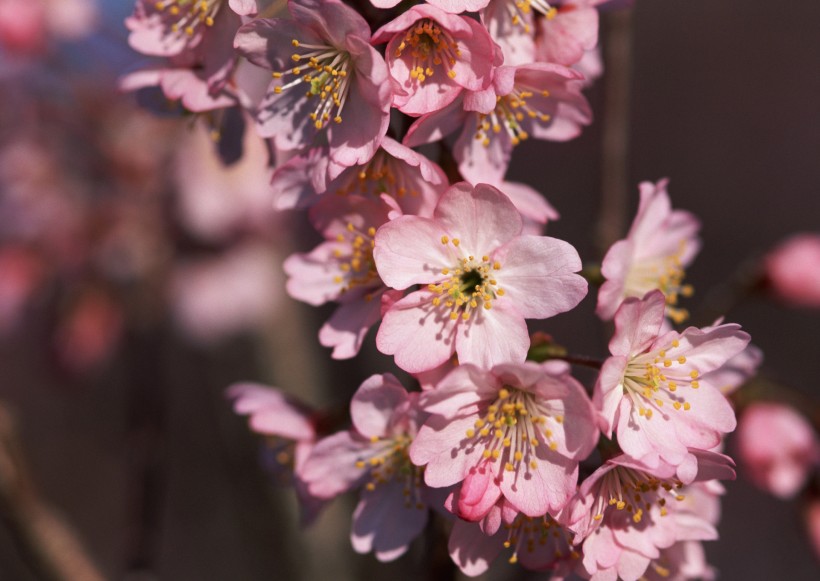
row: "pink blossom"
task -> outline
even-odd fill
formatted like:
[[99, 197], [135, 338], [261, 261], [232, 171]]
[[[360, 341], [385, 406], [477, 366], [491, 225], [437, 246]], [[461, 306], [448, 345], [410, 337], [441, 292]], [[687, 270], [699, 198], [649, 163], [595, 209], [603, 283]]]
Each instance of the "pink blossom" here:
[[[144, 18], [146, 9], [137, 3], [135, 15], [126, 21], [132, 31], [130, 41], [133, 49], [150, 54], [168, 56], [162, 63], [150, 65], [121, 77], [120, 88], [126, 92], [159, 85], [167, 99], [179, 100], [186, 109], [196, 112], [208, 111], [237, 105], [245, 96], [230, 82], [237, 63], [237, 58], [233, 50], [233, 39], [241, 22], [239, 17], [225, 7], [218, 10], [211, 24], [198, 25], [197, 30], [207, 29], [207, 33], [188, 35], [178, 43], [175, 36], [166, 38], [162, 32], [161, 20], [157, 14]], [[184, 10], [199, 10], [200, 3], [191, 3]], [[210, 2], [208, 10], [217, 7], [220, 3]], [[141, 0], [153, 6], [154, 2]]]
[[447, 179], [440, 167], [422, 155], [386, 136], [373, 158], [362, 164], [343, 169], [335, 179], [328, 183], [326, 179], [328, 171], [325, 167], [328, 161], [324, 153], [315, 148], [288, 161], [274, 173], [272, 186], [277, 196], [275, 204], [280, 209], [303, 208], [309, 207], [325, 195], [335, 194], [340, 195], [356, 194], [371, 199], [378, 199], [382, 194], [392, 197], [405, 213], [426, 216], [430, 216], [440, 196], [448, 184]]
[[368, 330], [381, 319], [382, 312], [400, 298], [402, 293], [387, 289], [377, 272], [373, 258], [373, 244], [377, 228], [387, 221], [393, 206], [378, 198], [368, 199], [358, 196], [334, 196], [323, 199], [311, 209], [311, 219], [327, 240], [309, 253], [292, 255], [284, 262], [284, 269], [288, 276], [287, 290], [292, 297], [316, 306], [333, 301], [341, 304], [320, 331], [319, 338], [322, 345], [334, 348], [333, 357], [339, 359], [354, 357], [358, 352]]
[[700, 248], [700, 241], [697, 235], [700, 225], [696, 218], [686, 211], [671, 210], [671, 203], [666, 190], [668, 180], [662, 180], [654, 184], [645, 181], [640, 184], [640, 205], [627, 237], [615, 243], [608, 251], [602, 263], [602, 273], [606, 281], [599, 290], [597, 313], [604, 320], [611, 319], [623, 300], [628, 297], [642, 297], [651, 290], [659, 289], [664, 293], [668, 306], [667, 315], [680, 324], [688, 315], [686, 311], [676, 307], [679, 295], [688, 296], [692, 288], [683, 284], [684, 270], [692, 261]]
[[144, 54], [158, 56], [175, 56], [194, 49], [202, 43], [204, 38], [213, 34], [219, 27], [220, 21], [230, 21], [234, 31], [239, 27], [239, 17], [229, 9], [225, 0], [198, 0], [194, 1], [174, 0], [137, 0], [133, 15], [126, 19], [125, 23], [130, 32], [129, 43], [133, 49]]
[[262, 137], [272, 137], [277, 148], [284, 150], [303, 150], [310, 146], [320, 135], [326, 137], [331, 161], [342, 168], [365, 163], [374, 156], [387, 130], [393, 91], [384, 59], [370, 44], [370, 30], [366, 21], [352, 8], [335, 0], [306, 0], [288, 3], [293, 19], [258, 19], [242, 27], [236, 35], [235, 46], [238, 51], [256, 65], [273, 71], [273, 80], [258, 109], [257, 127]]
[[448, 107], [421, 117], [410, 129], [404, 143], [410, 146], [431, 142], [458, 130], [458, 135], [453, 151], [462, 175], [473, 183], [499, 183], [507, 171], [513, 148], [522, 141], [531, 138], [555, 141], [569, 140], [580, 135], [581, 127], [591, 122], [591, 114], [588, 103], [581, 93], [580, 74], [560, 65], [546, 64], [528, 64], [515, 67], [498, 67], [491, 87], [481, 92], [466, 92]]
[[776, 296], [786, 303], [800, 307], [820, 308], [820, 234], [811, 234], [807, 233], [794, 236], [779, 245], [765, 257], [764, 264], [766, 278]]
[[594, 393], [595, 404], [608, 424], [607, 437], [615, 430], [618, 437], [618, 443], [624, 452], [654, 467], [660, 459], [677, 466], [684, 462], [690, 454], [687, 448], [706, 450], [718, 445], [722, 434], [733, 431], [736, 424], [734, 413], [729, 403], [717, 387], [709, 382], [706, 374], [719, 368], [746, 346], [750, 337], [735, 324], [726, 324], [704, 329], [689, 327], [681, 333], [673, 331], [661, 334], [666, 300], [660, 291], [653, 291], [642, 300], [631, 298], [625, 300], [615, 316], [615, 333], [608, 346], [613, 356], [604, 362]]
[[571, 66], [581, 61], [586, 52], [595, 48], [598, 41], [598, 12], [594, 5], [600, 4], [603, 0], [563, 0], [547, 18], [539, 19], [536, 52], [536, 60], [542, 62], [548, 62]]
[[461, 364], [432, 390], [424, 392], [421, 398], [422, 409], [433, 414], [420, 430], [410, 450], [410, 457], [416, 465], [426, 465], [425, 480], [431, 487], [444, 487], [463, 482], [454, 510], [460, 516], [474, 520], [482, 519], [502, 494], [518, 511], [533, 517], [558, 513], [575, 491], [579, 462], [589, 454], [599, 438], [594, 412], [582, 386], [570, 376], [568, 366], [560, 361], [541, 364], [522, 362], [498, 365], [488, 370], [469, 364]]
[[717, 387], [724, 395], [729, 396], [757, 374], [758, 369], [763, 359], [763, 353], [759, 348], [750, 343], [744, 350], [732, 357], [721, 367], [703, 376], [703, 380]]
[[793, 497], [803, 488], [813, 468], [820, 463], [820, 442], [813, 428], [803, 415], [787, 406], [775, 403], [761, 402], [751, 404], [741, 415], [737, 435], [738, 456], [752, 481], [763, 490], [784, 499]]
[[92, 33], [98, 22], [98, 10], [95, 0], [0, 0], [0, 46], [11, 53], [34, 54], [44, 50], [50, 38], [58, 40], [77, 40]]
[[581, 485], [578, 497], [568, 510], [572, 530], [579, 532], [578, 541], [583, 540], [583, 570], [590, 579], [602, 581], [614, 581], [618, 578], [628, 581], [635, 581], [643, 576], [652, 561], [660, 559], [663, 551], [682, 541], [711, 540], [717, 538], [712, 511], [713, 499], [699, 483], [715, 477], [734, 477], [728, 457], [699, 452], [704, 464], [692, 478], [696, 483], [686, 487], [676, 474], [676, 467], [663, 463], [653, 470], [623, 455], [609, 460]]
[[461, 520], [455, 522], [449, 540], [448, 547], [451, 557], [465, 575], [474, 576], [484, 573], [500, 553], [509, 550], [507, 561], [511, 564], [518, 563], [526, 569], [538, 571], [551, 570], [559, 575], [572, 569], [581, 555], [573, 545], [573, 533], [549, 515], [532, 518], [521, 514], [507, 500], [500, 500], [480, 524]]
[[577, 252], [567, 242], [543, 236], [521, 236], [521, 216], [506, 196], [490, 185], [480, 184], [474, 188], [464, 183], [451, 187], [441, 198], [432, 219], [404, 215], [378, 229], [373, 255], [381, 278], [390, 287], [401, 290], [416, 284], [426, 285], [393, 305], [385, 314], [375, 342], [381, 352], [395, 356], [397, 365], [412, 373], [433, 369], [457, 353], [461, 362], [475, 363], [487, 367], [507, 361], [523, 361], [530, 342], [524, 318], [546, 318], [574, 308], [586, 294], [586, 282], [576, 274], [581, 265]]
[[399, 16], [376, 31], [373, 38], [375, 44], [387, 42], [386, 55], [390, 74], [400, 87], [393, 100], [393, 105], [408, 115], [420, 115], [439, 110], [453, 101], [463, 89], [474, 91], [487, 89], [492, 79], [493, 67], [501, 63], [501, 57], [487, 31], [480, 23], [468, 17], [451, 14], [431, 4], [414, 5]]
[[418, 407], [418, 394], [406, 392], [393, 375], [373, 375], [361, 385], [351, 401], [352, 429], [332, 435], [319, 441], [305, 464], [302, 474], [312, 494], [325, 498], [331, 498], [348, 490], [361, 487], [360, 500], [354, 513], [351, 539], [354, 549], [361, 553], [374, 552], [380, 561], [393, 560], [405, 552], [411, 540], [420, 533], [427, 521], [428, 494], [422, 482], [421, 470], [410, 463], [407, 450], [416, 434], [418, 425], [427, 417]]
[[376, 235], [374, 257], [380, 277], [390, 287], [401, 291], [415, 284], [426, 285], [391, 306], [385, 314], [377, 336], [377, 347], [384, 353], [395, 356], [396, 364], [412, 373], [433, 369], [457, 353], [460, 361], [490, 367], [498, 362], [523, 361], [530, 342], [524, 318], [546, 318], [574, 308], [586, 293], [586, 281], [576, 274], [581, 265], [577, 252], [569, 243], [546, 237], [521, 235], [522, 223], [520, 215], [508, 198], [492, 186], [480, 184], [475, 188], [461, 182], [443, 194], [432, 218], [402, 216], [381, 227]]

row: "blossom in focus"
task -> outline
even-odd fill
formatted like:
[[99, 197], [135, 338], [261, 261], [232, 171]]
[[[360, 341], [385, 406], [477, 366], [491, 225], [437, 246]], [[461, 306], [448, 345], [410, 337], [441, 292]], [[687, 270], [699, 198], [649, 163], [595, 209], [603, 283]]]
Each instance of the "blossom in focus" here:
[[498, 363], [524, 361], [530, 340], [524, 318], [547, 318], [574, 308], [586, 294], [587, 282], [575, 273], [582, 267], [577, 251], [565, 241], [541, 236], [521, 235], [522, 219], [515, 207], [505, 195], [492, 186], [480, 184], [474, 188], [461, 182], [447, 190], [442, 196], [432, 218], [402, 215], [377, 230], [373, 255], [379, 275], [388, 287], [403, 290], [417, 284], [424, 286], [392, 305], [385, 314], [377, 336], [377, 346], [381, 352], [394, 356], [398, 366], [412, 373], [429, 370], [443, 363], [456, 352], [461, 363], [473, 363], [488, 368]]
[[733, 323], [702, 329], [690, 327], [680, 333], [673, 331], [662, 333], [666, 299], [660, 291], [653, 291], [642, 300], [631, 298], [624, 301], [615, 316], [615, 332], [608, 346], [613, 356], [604, 362], [594, 393], [594, 402], [608, 424], [606, 435], [610, 438], [613, 430], [617, 433], [618, 443], [624, 452], [654, 467], [662, 460], [676, 466], [682, 464], [690, 455], [688, 448], [707, 450], [717, 446], [722, 435], [735, 429], [736, 419], [730, 404], [719, 388], [708, 381], [706, 374], [719, 368], [748, 345], [749, 336]]
[[304, 465], [302, 475], [311, 493], [321, 498], [330, 498], [352, 489], [361, 488], [360, 499], [353, 516], [351, 539], [354, 549], [361, 553], [373, 552], [380, 561], [394, 560], [404, 553], [413, 539], [423, 530], [428, 518], [428, 507], [431, 497], [422, 479], [422, 469], [411, 465], [407, 451], [426, 415], [418, 406], [418, 393], [407, 393], [393, 375], [373, 375], [362, 384], [352, 398], [350, 409], [353, 426], [350, 430], [337, 433], [319, 441]]
[[492, 80], [493, 67], [501, 63], [501, 57], [487, 31], [479, 22], [466, 16], [451, 14], [431, 4], [420, 4], [412, 7], [374, 33], [373, 42], [377, 44], [387, 42], [386, 57], [391, 76], [401, 89], [394, 96], [393, 105], [405, 114], [416, 116], [442, 109], [453, 101], [464, 89], [474, 91], [486, 89]]
[[775, 295], [788, 304], [800, 307], [820, 308], [820, 234], [805, 233], [797, 235], [780, 244], [764, 258], [764, 267], [766, 279]]
[[669, 180], [662, 180], [654, 184], [645, 181], [640, 184], [640, 202], [637, 214], [626, 238], [617, 242], [609, 249], [602, 263], [602, 275], [607, 281], [600, 287], [596, 312], [604, 320], [611, 320], [622, 301], [628, 297], [641, 298], [651, 290], [658, 289], [662, 291], [668, 304], [667, 315], [679, 324], [688, 316], [686, 310], [676, 307], [679, 296], [689, 296], [693, 290], [687, 285], [683, 284], [684, 270], [692, 261], [700, 248], [700, 241], [697, 235], [700, 225], [696, 218], [686, 211], [672, 209], [666, 187]]
[[462, 175], [472, 183], [500, 183], [507, 171], [514, 147], [524, 140], [531, 138], [554, 141], [563, 141], [578, 137], [583, 126], [591, 123], [591, 112], [587, 101], [581, 93], [581, 74], [560, 65], [534, 63], [513, 67], [503, 66], [496, 69], [491, 87], [481, 91], [464, 92], [461, 97], [444, 109], [423, 116], [411, 126], [404, 141], [406, 145], [415, 146], [433, 141], [454, 132], [458, 132], [458, 137], [453, 147], [453, 153]]
[[370, 199], [359, 196], [333, 196], [323, 199], [310, 210], [311, 219], [326, 240], [309, 253], [292, 255], [284, 262], [284, 270], [288, 276], [287, 289], [291, 297], [315, 306], [331, 301], [341, 304], [319, 332], [321, 345], [334, 348], [333, 357], [339, 359], [354, 357], [359, 351], [367, 331], [381, 319], [382, 311], [401, 297], [401, 292], [388, 289], [377, 272], [373, 258], [373, 244], [377, 228], [389, 220], [388, 213], [394, 208], [380, 198]]
[[337, 167], [329, 176], [332, 180], [343, 168], [365, 163], [375, 154], [387, 130], [393, 91], [384, 59], [370, 44], [371, 39], [369, 24], [352, 8], [335, 0], [305, 0], [289, 3], [290, 19], [257, 19], [243, 26], [237, 34], [234, 45], [240, 54], [259, 66], [272, 71], [273, 80], [257, 111], [257, 128], [263, 137], [272, 137], [276, 147], [287, 151], [308, 149], [320, 135], [327, 139], [330, 159]]
[[714, 540], [718, 537], [711, 507], [714, 500], [702, 483], [715, 478], [734, 478], [729, 457], [700, 453], [705, 462], [688, 480], [692, 483], [687, 486], [678, 476], [676, 467], [662, 462], [653, 470], [625, 455], [610, 459], [581, 484], [577, 498], [568, 509], [570, 529], [578, 533], [577, 542], [583, 541], [582, 571], [594, 581], [613, 581], [617, 578], [627, 581], [635, 581], [643, 576], [652, 562], [661, 558], [663, 551], [682, 541]]
[[502, 495], [520, 512], [532, 517], [558, 514], [575, 491], [579, 462], [587, 457], [598, 441], [598, 428], [592, 406], [581, 385], [571, 377], [568, 366], [562, 362], [537, 363], [522, 362], [497, 365], [489, 370], [469, 364], [461, 364], [432, 390], [425, 391], [421, 398], [421, 407], [432, 415], [420, 430], [410, 450], [410, 456], [415, 464], [426, 466], [425, 481], [432, 487], [444, 487], [462, 483], [453, 511], [464, 519], [475, 521], [482, 519]]
[[757, 402], [744, 409], [740, 418], [737, 435], [737, 445], [738, 457], [753, 482], [762, 489], [780, 498], [791, 498], [802, 489], [813, 469], [820, 464], [820, 441], [814, 429], [804, 416], [788, 406], [769, 402]]

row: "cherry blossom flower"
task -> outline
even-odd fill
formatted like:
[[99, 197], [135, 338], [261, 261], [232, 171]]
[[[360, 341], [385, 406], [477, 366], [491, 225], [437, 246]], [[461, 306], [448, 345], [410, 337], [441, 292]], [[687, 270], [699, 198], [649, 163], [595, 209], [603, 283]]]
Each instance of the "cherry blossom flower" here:
[[559, 577], [573, 568], [580, 555], [574, 546], [574, 534], [549, 515], [530, 517], [523, 515], [507, 500], [501, 498], [480, 523], [459, 520], [455, 522], [449, 540], [448, 547], [451, 557], [465, 575], [474, 576], [484, 573], [492, 562], [503, 552], [510, 551], [507, 560], [510, 564], [520, 563], [524, 568], [537, 571], [551, 570]]
[[431, 4], [414, 5], [399, 16], [376, 31], [373, 38], [375, 44], [387, 42], [386, 56], [390, 74], [403, 90], [395, 95], [393, 105], [406, 114], [415, 116], [439, 110], [453, 101], [463, 89], [474, 91], [486, 89], [492, 80], [493, 67], [501, 64], [501, 57], [487, 31], [479, 22], [468, 17], [451, 14]]
[[339, 359], [354, 357], [358, 352], [368, 330], [381, 319], [382, 311], [401, 297], [401, 292], [388, 289], [379, 277], [373, 258], [373, 244], [377, 228], [389, 220], [388, 215], [394, 208], [380, 198], [369, 199], [354, 195], [341, 197], [334, 196], [325, 198], [311, 209], [311, 219], [327, 240], [309, 253], [291, 255], [283, 265], [288, 277], [287, 290], [292, 297], [316, 306], [333, 300], [341, 305], [320, 330], [319, 337], [321, 345], [334, 348], [333, 357]]
[[635, 581], [643, 576], [652, 561], [660, 559], [663, 551], [682, 541], [716, 540], [715, 519], [710, 517], [713, 496], [700, 483], [717, 478], [734, 478], [731, 460], [727, 457], [707, 452], [698, 452], [700, 462], [696, 473], [690, 476], [692, 484], [688, 486], [678, 478], [676, 467], [662, 462], [654, 470], [624, 455], [610, 459], [581, 484], [577, 498], [567, 510], [571, 530], [578, 532], [577, 542], [583, 541], [582, 569], [589, 578], [598, 581], [613, 581], [617, 578], [627, 581]]
[[349, 490], [361, 487], [360, 500], [354, 513], [351, 539], [354, 549], [361, 553], [374, 552], [380, 561], [391, 561], [406, 551], [411, 540], [421, 532], [428, 519], [429, 493], [422, 481], [422, 470], [410, 463], [407, 450], [415, 436], [418, 426], [427, 416], [418, 409], [418, 393], [407, 393], [393, 375], [373, 375], [362, 384], [353, 397], [350, 408], [353, 428], [320, 440], [305, 464], [302, 473], [311, 493], [322, 498], [330, 498]]
[[374, 157], [363, 164], [343, 169], [337, 178], [328, 183], [326, 165], [328, 161], [326, 155], [315, 148], [302, 155], [294, 157], [277, 169], [273, 176], [272, 187], [277, 196], [276, 207], [280, 209], [307, 208], [329, 194], [345, 195], [354, 194], [375, 200], [384, 194], [392, 197], [405, 213], [417, 215], [430, 216], [441, 194], [448, 185], [447, 179], [440, 167], [425, 157], [389, 137], [385, 137]]
[[581, 93], [581, 74], [560, 65], [544, 64], [530, 64], [514, 67], [501, 66], [496, 70], [491, 88], [480, 92], [467, 92], [445, 109], [423, 116], [410, 127], [404, 143], [411, 147], [432, 141], [453, 132], [460, 132], [452, 150], [462, 176], [473, 183], [500, 183], [507, 170], [514, 146], [529, 138], [557, 141], [568, 140], [578, 136], [582, 126], [591, 123], [591, 113], [587, 102]]
[[801, 490], [814, 467], [820, 464], [820, 442], [812, 426], [800, 413], [785, 405], [774, 403], [760, 402], [754, 403], [744, 410], [740, 418], [737, 435], [738, 456], [753, 482], [762, 489], [781, 498], [791, 498]]
[[240, 25], [239, 15], [255, 12], [257, 3], [240, 0], [137, 0], [133, 15], [126, 19], [125, 23], [130, 32], [129, 43], [133, 49], [144, 54], [158, 56], [174, 56], [195, 49], [210, 35], [216, 34], [220, 27], [226, 25], [235, 31]]
[[671, 209], [671, 204], [666, 188], [668, 180], [662, 180], [654, 184], [645, 181], [640, 184], [640, 202], [637, 215], [626, 238], [615, 243], [608, 251], [602, 263], [602, 274], [607, 281], [599, 289], [597, 313], [603, 320], [610, 320], [623, 300], [628, 297], [642, 297], [651, 290], [659, 289], [664, 293], [668, 306], [667, 315], [678, 323], [686, 319], [688, 312], [676, 306], [679, 296], [691, 295], [691, 287], [683, 284], [684, 270], [692, 261], [700, 248], [700, 241], [697, 235], [700, 225], [696, 218], [688, 212]]
[[302, 0], [288, 2], [292, 19], [258, 19], [243, 26], [236, 35], [235, 46], [238, 51], [256, 65], [273, 71], [273, 79], [266, 96], [260, 104], [257, 116], [257, 127], [262, 137], [272, 137], [277, 148], [284, 150], [302, 150], [310, 146], [320, 134], [327, 139], [330, 159], [341, 169], [366, 162], [373, 157], [387, 131], [393, 89], [384, 59], [370, 44], [370, 30], [366, 21], [352, 8], [335, 0]]
[[775, 295], [787, 304], [801, 307], [820, 308], [820, 234], [798, 234], [782, 243], [765, 257], [764, 264], [766, 279]]
[[421, 428], [410, 449], [410, 457], [416, 465], [426, 465], [425, 482], [432, 487], [445, 487], [463, 482], [454, 510], [460, 516], [473, 520], [482, 519], [501, 496], [527, 516], [535, 517], [559, 512], [575, 491], [579, 462], [589, 454], [598, 440], [598, 431], [594, 412], [582, 386], [570, 376], [568, 366], [562, 362], [536, 363], [523, 362], [498, 365], [488, 370], [469, 364], [461, 364], [432, 390], [424, 392], [421, 398], [422, 408], [433, 415]]
[[598, 30], [599, 18], [596, 6], [604, 0], [563, 0], [555, 4], [553, 10], [547, 17], [538, 20], [538, 31], [536, 47], [536, 60], [540, 62], [548, 62], [571, 66], [579, 62], [587, 52], [595, 48], [598, 41]]
[[594, 402], [608, 424], [606, 435], [610, 438], [613, 430], [617, 431], [618, 443], [624, 452], [654, 467], [660, 459], [677, 466], [684, 462], [690, 454], [688, 448], [709, 450], [719, 443], [722, 434], [733, 431], [737, 422], [727, 398], [704, 376], [723, 365], [747, 345], [750, 337], [735, 324], [726, 324], [704, 329], [689, 327], [681, 333], [671, 331], [661, 334], [666, 299], [660, 291], [653, 291], [642, 300], [631, 298], [624, 301], [615, 317], [616, 330], [608, 346], [613, 356], [605, 361], [595, 388]]
[[416, 284], [427, 285], [392, 305], [385, 315], [377, 336], [377, 347], [384, 353], [395, 356], [396, 364], [410, 372], [421, 372], [438, 366], [457, 352], [460, 361], [489, 367], [496, 363], [523, 360], [530, 342], [524, 318], [546, 318], [574, 308], [586, 293], [586, 282], [575, 273], [580, 269], [580, 260], [574, 248], [567, 243], [553, 238], [521, 235], [521, 217], [508, 198], [492, 186], [481, 184], [474, 188], [462, 183], [452, 187], [443, 194], [432, 219], [412, 216], [402, 216], [381, 227], [376, 235], [374, 257], [380, 277], [390, 287], [401, 290]]

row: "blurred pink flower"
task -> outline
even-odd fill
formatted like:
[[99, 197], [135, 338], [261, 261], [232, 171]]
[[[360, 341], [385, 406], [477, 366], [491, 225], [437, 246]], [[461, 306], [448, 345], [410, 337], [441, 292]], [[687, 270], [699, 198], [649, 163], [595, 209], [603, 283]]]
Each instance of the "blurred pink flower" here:
[[790, 498], [797, 494], [804, 485], [813, 468], [820, 464], [820, 442], [811, 424], [798, 412], [786, 405], [758, 401], [742, 411], [737, 434], [738, 457], [753, 482], [762, 489], [781, 498]]
[[391, 306], [385, 314], [377, 336], [377, 347], [385, 354], [394, 355], [397, 365], [412, 373], [431, 370], [457, 353], [460, 361], [488, 367], [498, 363], [524, 360], [530, 341], [524, 318], [547, 318], [574, 308], [586, 294], [587, 282], [576, 273], [581, 265], [577, 252], [570, 244], [554, 238], [522, 235], [522, 218], [509, 198], [492, 186], [480, 184], [474, 188], [465, 182], [453, 186], [443, 194], [432, 218], [401, 216], [377, 230], [373, 254], [380, 277], [391, 288], [403, 290], [417, 284], [424, 286]]
[[271, 200], [272, 192], [268, 183], [271, 171], [267, 168], [271, 157], [264, 141], [252, 131], [244, 131], [243, 154], [239, 161], [227, 166], [223, 163], [215, 150], [213, 141], [203, 128], [197, 127], [182, 138], [175, 157], [174, 176], [179, 191], [179, 202], [178, 207], [180, 219], [190, 232], [205, 240], [218, 242], [227, 240], [238, 232], [249, 230], [264, 233], [271, 231], [275, 223], [275, 214]]
[[75, 40], [90, 34], [98, 23], [98, 8], [95, 0], [0, 0], [0, 47], [12, 53], [33, 54], [43, 52], [51, 36], [54, 40]]
[[656, 183], [644, 182], [640, 184], [640, 202], [637, 214], [626, 238], [615, 243], [608, 251], [602, 263], [602, 274], [606, 281], [599, 289], [597, 313], [603, 320], [611, 320], [624, 298], [632, 297], [642, 298], [645, 294], [658, 288], [664, 293], [668, 306], [667, 315], [679, 324], [689, 315], [686, 311], [676, 307], [679, 295], [688, 296], [692, 288], [683, 284], [684, 270], [692, 261], [700, 248], [700, 241], [697, 235], [700, 228], [698, 220], [687, 211], [673, 210], [666, 188], [668, 180], [664, 179]]
[[173, 276], [170, 291], [170, 299], [176, 323], [192, 340], [203, 343], [215, 342], [231, 334], [256, 330], [269, 323], [280, 303], [283, 294], [282, 278], [277, 266], [277, 256], [266, 245], [248, 244], [231, 249], [220, 257], [179, 264]]
[[630, 298], [624, 301], [615, 316], [615, 332], [608, 346], [613, 356], [604, 362], [594, 393], [594, 403], [608, 424], [605, 434], [610, 438], [613, 430], [617, 433], [618, 443], [624, 452], [654, 467], [662, 460], [676, 466], [682, 464], [690, 455], [688, 448], [709, 450], [718, 444], [722, 434], [730, 432], [736, 427], [735, 415], [728, 401], [715, 385], [709, 382], [706, 374], [721, 367], [747, 345], [749, 337], [738, 325], [726, 324], [704, 329], [689, 327], [681, 333], [673, 331], [662, 333], [666, 298], [657, 289], [641, 300]]
[[780, 299], [789, 304], [800, 307], [820, 308], [820, 234], [805, 233], [793, 236], [779, 245], [765, 257], [764, 264], [766, 277], [773, 291]]

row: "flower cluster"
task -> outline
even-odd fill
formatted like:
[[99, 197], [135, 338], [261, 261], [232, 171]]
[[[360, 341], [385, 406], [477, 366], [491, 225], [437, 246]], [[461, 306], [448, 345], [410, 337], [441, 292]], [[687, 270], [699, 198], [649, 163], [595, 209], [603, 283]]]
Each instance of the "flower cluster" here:
[[[597, 277], [589, 275], [572, 243], [544, 235], [544, 225], [559, 216], [537, 191], [505, 179], [516, 148], [530, 138], [558, 142], [576, 138], [593, 119], [583, 91], [598, 76], [598, 11], [606, 0], [431, 0], [404, 6], [393, 0], [375, 0], [363, 11], [338, 0], [289, 0], [286, 15], [267, 2], [170, 1], [139, 2], [128, 24], [134, 49], [168, 60], [123, 79], [126, 89], [156, 85], [191, 111], [212, 120], [214, 110], [245, 110], [270, 150], [271, 204], [282, 210], [304, 210], [321, 241], [313, 250], [292, 254], [284, 263], [289, 296], [312, 305], [338, 304], [318, 335], [336, 360], [356, 357], [375, 327], [374, 347], [418, 380], [421, 389], [408, 391], [389, 372], [367, 378], [350, 401], [351, 426], [309, 422], [281, 394], [246, 385], [232, 388], [239, 413], [251, 413], [253, 430], [297, 442], [293, 474], [303, 502], [320, 504], [346, 491], [360, 491], [350, 536], [354, 549], [389, 561], [403, 554], [433, 513], [452, 520], [448, 552], [465, 574], [480, 575], [502, 551], [511, 563], [564, 576], [574, 573], [595, 580], [659, 578], [690, 579], [711, 576], [699, 543], [715, 538], [721, 479], [734, 478], [734, 461], [720, 453], [722, 440], [738, 423], [727, 393], [754, 374], [760, 356], [738, 325], [719, 321], [708, 327], [675, 328], [690, 317], [681, 301], [694, 293], [683, 278], [700, 248], [699, 221], [687, 211], [672, 209], [666, 181], [641, 183], [638, 212], [626, 237], [608, 248]], [[533, 342], [528, 324], [574, 310], [588, 294], [588, 282], [598, 283], [596, 315], [615, 324], [606, 359], [569, 357], [561, 345]], [[598, 375], [584, 386], [572, 364], [592, 365]]]

